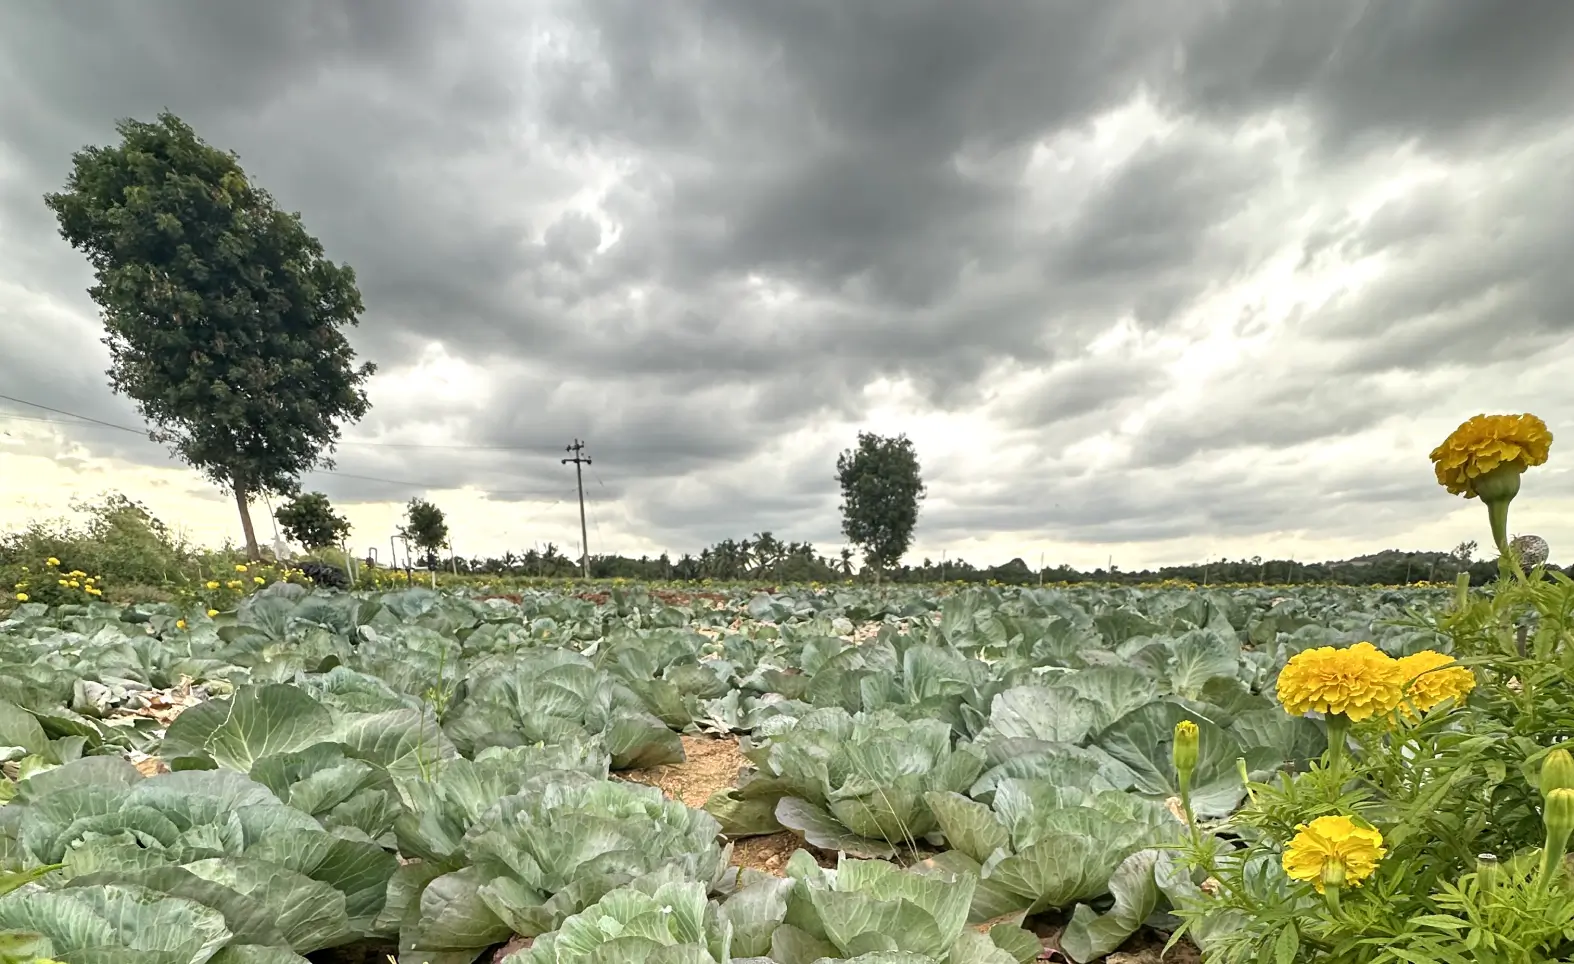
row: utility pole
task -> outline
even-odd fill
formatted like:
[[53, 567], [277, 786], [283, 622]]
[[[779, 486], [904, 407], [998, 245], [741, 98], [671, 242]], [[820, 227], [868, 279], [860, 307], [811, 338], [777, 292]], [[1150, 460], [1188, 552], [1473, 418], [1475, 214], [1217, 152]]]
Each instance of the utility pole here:
[[576, 438], [573, 444], [565, 448], [567, 452], [573, 453], [573, 457], [561, 459], [563, 464], [575, 463], [582, 537], [582, 574], [585, 579], [589, 579], [588, 556], [588, 531], [586, 525], [586, 516], [582, 472], [582, 466], [593, 463], [589, 457], [583, 455], [584, 443]]

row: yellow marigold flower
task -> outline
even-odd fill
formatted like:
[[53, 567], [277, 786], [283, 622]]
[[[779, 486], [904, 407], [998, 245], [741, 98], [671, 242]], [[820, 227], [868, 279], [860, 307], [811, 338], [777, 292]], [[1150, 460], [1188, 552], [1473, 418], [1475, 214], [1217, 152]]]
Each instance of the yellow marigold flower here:
[[1292, 657], [1278, 678], [1277, 695], [1287, 712], [1295, 716], [1315, 711], [1327, 714], [1342, 714], [1353, 722], [1390, 712], [1400, 703], [1405, 677], [1399, 663], [1366, 641], [1346, 648], [1322, 647], [1303, 651]]
[[80, 584], [78, 580], [74, 579], [70, 579], [67, 584], [69, 588], [80, 588]]
[[220, 583], [215, 580], [210, 580], [205, 583], [206, 588], [209, 590], [216, 590], [220, 587]]
[[1546, 463], [1553, 437], [1545, 423], [1534, 414], [1517, 415], [1477, 415], [1458, 426], [1443, 443], [1430, 453], [1437, 479], [1451, 493], [1477, 498], [1476, 479], [1504, 465], [1516, 466], [1519, 471]]
[[176, 625], [176, 629], [183, 630], [187, 629], [187, 622], [183, 619], [178, 619]]
[[1427, 711], [1449, 699], [1461, 699], [1476, 687], [1476, 679], [1469, 669], [1458, 665], [1453, 657], [1429, 649], [1401, 658], [1397, 662], [1404, 672], [1407, 685], [1405, 709], [1408, 713], [1409, 704], [1422, 711]]
[[242, 584], [240, 580], [231, 580], [226, 583], [227, 588], [235, 589], [240, 588]]
[[69, 580], [63, 579], [58, 579], [57, 584], [62, 587], [67, 587], [69, 584]]
[[60, 564], [60, 560], [55, 557], [49, 557], [46, 561], [46, 565], [52, 567], [58, 567]]
[[1284, 851], [1282, 865], [1287, 875], [1293, 879], [1312, 883], [1319, 893], [1324, 892], [1325, 866], [1333, 864], [1342, 870], [1345, 886], [1358, 886], [1371, 875], [1386, 852], [1381, 834], [1374, 828], [1360, 825], [1347, 816], [1323, 816], [1297, 827], [1297, 832]]
[[206, 613], [209, 618], [211, 618], [219, 614], [219, 610], [209, 608]]
[[14, 596], [18, 602], [25, 602], [29, 601], [29, 597], [27, 593], [23, 592], [19, 592]]
[[253, 582], [257, 585], [264, 585], [266, 582], [265, 578], [261, 576], [253, 576]]
[[247, 570], [247, 566], [244, 564], [235, 564], [235, 572], [240, 573], [245, 573]]

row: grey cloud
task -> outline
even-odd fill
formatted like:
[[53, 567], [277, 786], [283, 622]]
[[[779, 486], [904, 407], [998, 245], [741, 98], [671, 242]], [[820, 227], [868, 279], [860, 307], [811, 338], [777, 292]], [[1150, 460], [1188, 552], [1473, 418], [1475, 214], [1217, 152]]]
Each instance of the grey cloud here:
[[[359, 275], [368, 310], [354, 343], [392, 377], [435, 344], [480, 369], [473, 402], [385, 396], [351, 436], [520, 448], [428, 450], [346, 444], [337, 476], [310, 481], [342, 499], [406, 498], [411, 492], [349, 475], [484, 487], [501, 499], [546, 496], [569, 485], [559, 449], [575, 436], [590, 440], [599, 498], [621, 499], [637, 525], [683, 545], [759, 529], [834, 541], [836, 440], [761, 466], [791, 432], [860, 419], [876, 379], [908, 379], [940, 411], [990, 412], [998, 429], [1030, 436], [1052, 481], [1001, 471], [999, 496], [969, 487], [960, 468], [936, 463], [923, 528], [957, 537], [1004, 530], [1119, 541], [1319, 523], [1358, 532], [1356, 501], [1412, 491], [1407, 483], [1281, 476], [1271, 457], [1317, 439], [1341, 437], [1432, 401], [1426, 390], [1386, 387], [1385, 376], [1489, 359], [1525, 359], [1566, 339], [1573, 204], [1551, 130], [1568, 115], [1574, 9], [1565, 4], [1286, 2], [1157, 2], [706, 0], [658, 5], [636, 0], [516, 5], [291, 1], [287, 5], [13, 6], [0, 11], [0, 276], [87, 314], [85, 265], [59, 240], [39, 195], [62, 184], [71, 150], [111, 139], [113, 120], [172, 108], [241, 162]], [[1088, 358], [1087, 344], [1123, 318], [1139, 321], [1145, 338], [1186, 337], [1179, 320], [1300, 236], [1307, 272], [1362, 256], [1384, 261], [1383, 274], [1274, 328], [1258, 306], [1233, 307], [1235, 331], [1292, 352], [1262, 371], [1234, 372], [1195, 403], [1160, 412], [1134, 440], [1136, 461], [1091, 475], [1059, 464], [1063, 451], [1171, 387], [1154, 356]], [[1025, 178], [1036, 144], [1092, 134], [1095, 118], [1143, 93], [1162, 108], [1171, 127], [1046, 218]], [[0, 381], [18, 394], [119, 422], [135, 417], [102, 387], [101, 362], [60, 355], [0, 313]], [[1473, 197], [1456, 197], [1447, 182], [1356, 218], [1333, 185], [1380, 177], [1405, 142], [1439, 165], [1488, 163], [1513, 176]], [[1013, 408], [990, 402], [995, 372], [1043, 370], [1041, 388]], [[92, 451], [163, 465], [161, 451], [129, 436], [82, 432]], [[1349, 505], [1307, 513], [1302, 504], [1347, 483]], [[1265, 458], [1220, 479], [1210, 466], [1252, 450]], [[1242, 127], [1282, 122], [1286, 141], [1242, 138]], [[1192, 499], [1196, 487], [1220, 493], [1216, 505]]]
[[1299, 104], [1317, 113], [1325, 144], [1342, 147], [1377, 139], [1393, 141], [1415, 136], [1446, 143], [1515, 139], [1540, 126], [1562, 124], [1574, 83], [1574, 7], [1556, 0], [1535, 0], [1507, 5], [1489, 0], [1459, 0], [1441, 4], [1423, 0], [1297, 2], [1293, 0], [1232, 0], [1211, 6], [1210, 16], [1185, 43], [1183, 66], [1168, 93], [1191, 107], [1241, 114]]

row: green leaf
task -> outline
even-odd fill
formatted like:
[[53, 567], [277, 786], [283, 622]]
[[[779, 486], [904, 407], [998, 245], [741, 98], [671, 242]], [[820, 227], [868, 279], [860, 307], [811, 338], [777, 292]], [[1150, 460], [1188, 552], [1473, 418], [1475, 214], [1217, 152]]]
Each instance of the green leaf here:
[[844, 852], [852, 856], [868, 858], [878, 857], [887, 858], [895, 856], [895, 848], [885, 841], [863, 837], [851, 832], [827, 809], [794, 797], [785, 797], [778, 802], [775, 809], [776, 820], [783, 826], [796, 832], [810, 845], [823, 850]]
[[1293, 922], [1289, 922], [1279, 934], [1275, 942], [1275, 964], [1293, 964], [1300, 948], [1300, 941], [1297, 929]]
[[209, 754], [222, 767], [248, 773], [262, 757], [296, 751], [330, 738], [333, 731], [333, 720], [328, 710], [299, 688], [289, 684], [268, 684], [240, 688], [229, 701], [193, 717], [190, 711], [183, 712], [170, 726], [165, 740], [183, 750], [199, 748]]

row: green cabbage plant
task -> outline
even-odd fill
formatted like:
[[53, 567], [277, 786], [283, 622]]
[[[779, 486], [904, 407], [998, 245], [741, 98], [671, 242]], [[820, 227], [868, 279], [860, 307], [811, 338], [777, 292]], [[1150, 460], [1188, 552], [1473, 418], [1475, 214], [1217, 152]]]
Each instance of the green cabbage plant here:
[[973, 920], [986, 920], [1015, 912], [1037, 913], [1108, 895], [1110, 877], [1123, 860], [1138, 850], [1179, 841], [1185, 833], [1183, 824], [1163, 805], [1125, 792], [1110, 790], [1087, 791], [1042, 780], [1004, 779], [997, 786], [990, 806], [955, 793], [931, 793], [928, 801], [952, 849], [935, 857], [930, 862], [950, 872], [976, 874], [980, 880], [973, 906]]
[[[758, 741], [743, 750], [756, 768], [735, 791], [725, 791], [707, 803], [706, 809], [735, 820], [740, 809], [761, 802], [771, 803], [774, 821], [800, 834], [811, 846], [861, 857], [889, 857], [899, 846], [912, 846], [936, 832], [937, 824], [924, 795], [932, 791], [964, 791], [978, 778], [985, 764], [982, 755], [967, 746], [953, 746], [951, 726], [938, 720], [906, 720], [891, 712], [850, 714], [838, 707], [813, 711], [800, 718], [777, 717], [767, 721]], [[750, 832], [771, 832], [777, 826], [762, 819]]]

